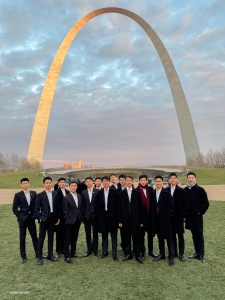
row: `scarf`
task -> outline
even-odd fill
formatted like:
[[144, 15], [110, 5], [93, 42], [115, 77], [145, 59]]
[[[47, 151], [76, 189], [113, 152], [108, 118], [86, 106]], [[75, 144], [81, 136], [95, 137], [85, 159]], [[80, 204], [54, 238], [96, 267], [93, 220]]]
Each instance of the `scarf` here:
[[[147, 209], [148, 214], [150, 211], [150, 197], [149, 193], [148, 184], [147, 184], [144, 186], [143, 186], [139, 183], [138, 185], [141, 197], [142, 203], [142, 205], [146, 207]], [[143, 191], [143, 188], [146, 189], [146, 197]]]
[[196, 182], [193, 184], [189, 184], [191, 183], [187, 182], [187, 186], [190, 190], [194, 185], [195, 187]]

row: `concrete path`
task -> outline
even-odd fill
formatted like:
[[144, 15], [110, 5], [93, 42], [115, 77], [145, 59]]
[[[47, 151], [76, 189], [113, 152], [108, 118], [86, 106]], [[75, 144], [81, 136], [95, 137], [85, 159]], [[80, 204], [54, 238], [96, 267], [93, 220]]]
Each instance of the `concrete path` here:
[[[202, 186], [206, 191], [208, 195], [208, 199], [211, 200], [221, 201], [225, 201], [225, 185], [204, 185]], [[14, 196], [15, 193], [21, 190], [22, 189], [0, 189], [0, 205], [5, 204], [12, 204]], [[42, 189], [44, 188], [35, 188], [37, 189], [33, 189], [38, 193], [44, 190]]]

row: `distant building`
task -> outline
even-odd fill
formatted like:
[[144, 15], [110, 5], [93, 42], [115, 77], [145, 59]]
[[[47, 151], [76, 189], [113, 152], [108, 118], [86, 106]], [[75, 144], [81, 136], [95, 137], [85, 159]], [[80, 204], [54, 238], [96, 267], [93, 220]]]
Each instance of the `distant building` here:
[[64, 169], [81, 169], [82, 167], [82, 160], [78, 159], [77, 164], [64, 164]]

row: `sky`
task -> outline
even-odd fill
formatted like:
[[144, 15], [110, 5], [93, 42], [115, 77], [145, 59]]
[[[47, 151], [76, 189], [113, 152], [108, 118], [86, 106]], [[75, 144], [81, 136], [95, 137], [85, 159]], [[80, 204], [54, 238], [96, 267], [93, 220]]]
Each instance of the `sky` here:
[[[87, 23], [78, 33], [67, 54], [59, 76], [53, 102], [46, 139], [43, 161], [45, 167], [61, 166], [65, 163], [75, 163], [80, 158], [84, 164], [92, 164], [96, 166], [121, 165], [185, 164], [185, 156], [179, 126], [171, 92], [163, 67], [156, 50], [144, 30], [134, 21], [123, 15], [112, 13], [98, 16]], [[205, 153], [211, 148], [215, 150], [225, 146], [225, 0], [188, 1], [168, 0], [106, 0], [102, 1], [58, 0], [41, 0], [37, 1], [21, 0], [0, 0], [0, 152], [26, 156], [39, 101], [48, 71], [60, 44], [73, 25], [84, 16], [93, 10], [109, 6], [125, 8], [139, 15], [155, 30], [168, 51], [180, 79], [192, 117], [201, 152]]]

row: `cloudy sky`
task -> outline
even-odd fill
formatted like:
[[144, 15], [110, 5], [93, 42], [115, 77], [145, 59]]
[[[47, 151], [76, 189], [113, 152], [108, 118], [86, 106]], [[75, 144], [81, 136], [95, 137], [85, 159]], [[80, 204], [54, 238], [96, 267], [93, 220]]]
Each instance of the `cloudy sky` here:
[[[102, 165], [145, 164], [181, 164], [185, 162], [185, 158], [179, 126], [171, 93], [163, 67], [154, 46], [140, 26], [126, 16], [112, 13], [99, 16], [91, 20], [82, 28], [73, 42], [65, 59], [58, 81], [51, 112], [44, 154], [44, 167], [60, 166], [65, 162], [75, 162], [80, 158], [85, 164]], [[22, 0], [0, 0], [0, 153], [15, 153], [26, 156], [38, 104], [47, 74], [58, 47], [71, 27], [82, 17], [93, 10], [109, 6], [115, 6], [127, 9], [139, 15], [149, 23], [157, 33], [169, 52], [182, 84], [193, 120], [201, 152], [206, 153], [210, 148], [220, 149], [225, 143], [225, 0], [201, 0], [197, 1], [161, 0], [95, 0], [91, 1], [69, 0], [40, 0], [36, 1]]]

